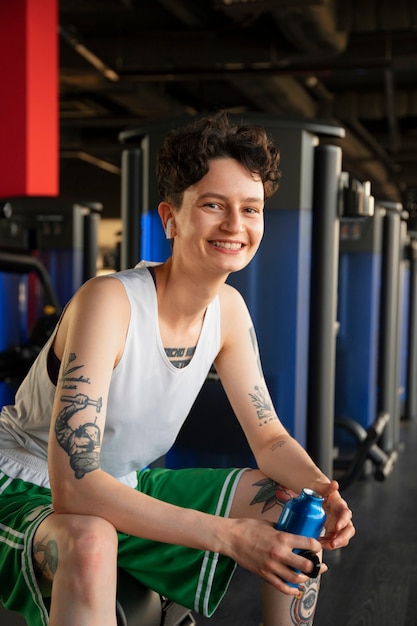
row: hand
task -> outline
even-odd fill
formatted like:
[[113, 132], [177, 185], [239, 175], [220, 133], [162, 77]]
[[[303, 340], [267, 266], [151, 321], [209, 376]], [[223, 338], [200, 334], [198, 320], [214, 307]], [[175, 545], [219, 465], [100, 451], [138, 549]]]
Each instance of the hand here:
[[[293, 570], [309, 573], [313, 570], [313, 565], [310, 560], [293, 552], [295, 549], [302, 550], [307, 550], [317, 553], [321, 553], [321, 546], [319, 542], [313, 539], [292, 534], [282, 531], [277, 531], [271, 523], [252, 519], [236, 519], [230, 520], [233, 526], [231, 533], [231, 543], [236, 547], [228, 553], [238, 564], [260, 576], [280, 591], [286, 594], [296, 596], [299, 591], [298, 586], [306, 582], [309, 577], [303, 573], [298, 573]], [[322, 563], [320, 573], [327, 571], [327, 566]], [[297, 587], [290, 587], [285, 581], [297, 585]]]
[[356, 532], [352, 522], [352, 513], [345, 500], [341, 497], [337, 481], [333, 480], [328, 485], [320, 487], [320, 494], [325, 497], [323, 505], [327, 516], [325, 526], [326, 534], [320, 538], [320, 542], [323, 548], [333, 550], [347, 545]]

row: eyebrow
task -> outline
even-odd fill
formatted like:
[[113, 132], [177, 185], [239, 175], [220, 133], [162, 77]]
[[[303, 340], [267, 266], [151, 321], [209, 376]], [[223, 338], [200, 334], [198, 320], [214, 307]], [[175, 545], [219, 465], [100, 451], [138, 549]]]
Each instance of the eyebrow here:
[[[199, 200], [209, 198], [217, 198], [225, 200], [227, 200], [227, 196], [220, 194], [216, 192], [208, 192], [201, 194], [198, 198]], [[248, 197], [243, 199], [244, 202], [257, 202], [264, 203], [264, 199], [261, 197]]]

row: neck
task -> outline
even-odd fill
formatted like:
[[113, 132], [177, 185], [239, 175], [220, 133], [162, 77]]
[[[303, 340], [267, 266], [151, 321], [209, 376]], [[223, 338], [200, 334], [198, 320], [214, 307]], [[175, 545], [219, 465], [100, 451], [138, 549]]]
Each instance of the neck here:
[[176, 324], [189, 324], [200, 321], [207, 307], [217, 294], [220, 288], [224, 283], [227, 276], [223, 278], [218, 278], [208, 281], [206, 277], [202, 279], [191, 271], [185, 271], [181, 268], [177, 268], [170, 257], [167, 262], [155, 268], [158, 303], [160, 315]]

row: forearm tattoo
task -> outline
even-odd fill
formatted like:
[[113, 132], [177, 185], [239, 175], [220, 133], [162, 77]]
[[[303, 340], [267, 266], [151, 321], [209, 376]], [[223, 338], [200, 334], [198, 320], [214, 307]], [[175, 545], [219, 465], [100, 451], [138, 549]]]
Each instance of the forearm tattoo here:
[[[77, 413], [86, 409], [91, 406], [95, 407], [96, 414], [100, 413], [102, 405], [102, 398], [93, 401], [88, 395], [81, 393], [73, 395], [62, 394], [60, 398], [61, 402], [69, 403], [59, 412], [55, 425], [55, 431], [57, 442], [68, 454], [71, 466], [77, 479], [81, 479], [85, 474], [99, 468], [99, 463], [101, 439], [101, 432], [96, 423], [97, 415], [94, 422], [86, 421], [74, 427], [70, 424], [71, 418]], [[82, 376], [78, 377], [70, 376], [76, 371], [81, 369], [84, 365], [77, 365], [70, 368], [70, 363], [76, 360], [76, 355], [72, 352], [67, 366], [60, 381], [62, 389], [68, 389], [77, 390], [79, 383], [90, 384], [90, 379]]]

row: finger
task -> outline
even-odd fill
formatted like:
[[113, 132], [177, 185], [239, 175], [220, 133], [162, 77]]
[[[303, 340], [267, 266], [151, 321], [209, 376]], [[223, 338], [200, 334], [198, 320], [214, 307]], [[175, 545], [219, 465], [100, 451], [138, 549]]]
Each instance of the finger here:
[[[289, 560], [286, 563], [282, 562], [275, 562], [273, 570], [269, 572], [265, 578], [275, 586], [281, 590], [287, 585], [290, 589], [298, 589], [298, 586], [307, 582], [310, 576], [308, 570], [312, 569], [312, 563], [306, 558], [300, 556], [295, 553], [291, 553]], [[306, 573], [302, 572], [302, 568], [306, 568]], [[287, 594], [288, 590], [285, 591]]]
[[274, 575], [270, 573], [263, 578], [276, 589], [284, 594], [289, 595], [297, 596], [299, 592], [299, 586], [308, 580], [307, 576], [295, 573], [292, 569], [283, 567], [282, 570], [282, 575], [276, 574]]
[[276, 578], [275, 585], [273, 582], [273, 586], [278, 590], [283, 593], [287, 595], [298, 597], [300, 592], [300, 589], [298, 585], [293, 587], [289, 585], [284, 581], [279, 578]]
[[320, 573], [327, 571], [327, 566], [323, 566], [319, 555], [310, 551], [304, 550], [299, 552], [299, 556], [304, 558], [301, 564], [296, 567], [302, 572], [307, 575], [311, 578], [317, 578]]
[[337, 532], [329, 532], [323, 537], [319, 539], [323, 549], [335, 549], [341, 547], [346, 546], [355, 534], [355, 529], [352, 522], [341, 531]]
[[297, 535], [283, 531], [277, 531], [276, 538], [280, 545], [286, 545], [287, 548], [292, 551], [299, 549], [300, 550], [309, 550], [316, 553], [320, 552], [321, 548], [319, 541], [314, 538], [301, 535]]
[[352, 511], [346, 506], [346, 507], [340, 514], [338, 518], [335, 523], [335, 530], [338, 531], [343, 531], [343, 529], [348, 527], [352, 525], [353, 527], [352, 520]]
[[325, 505], [328, 521], [329, 522], [333, 521], [334, 526], [337, 530], [341, 530], [345, 526], [351, 521], [353, 515], [345, 500], [342, 499], [339, 493], [334, 492], [332, 495], [327, 497]]
[[291, 568], [287, 568], [284, 577], [278, 577], [285, 590], [284, 592], [293, 595], [298, 595], [299, 590], [300, 586], [304, 584], [309, 580], [309, 576], [297, 570], [297, 571]]
[[325, 503], [330, 496], [336, 492], [339, 492], [339, 483], [335, 480], [331, 480], [331, 482], [327, 484], [321, 492], [325, 499]]

